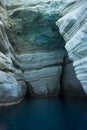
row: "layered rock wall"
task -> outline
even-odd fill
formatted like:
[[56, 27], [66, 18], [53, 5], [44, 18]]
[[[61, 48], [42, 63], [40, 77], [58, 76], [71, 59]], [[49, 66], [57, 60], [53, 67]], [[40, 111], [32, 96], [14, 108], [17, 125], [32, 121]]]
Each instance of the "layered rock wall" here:
[[18, 58], [20, 62], [20, 64], [24, 71], [24, 76], [27, 82], [30, 82], [32, 86], [33, 87], [29, 89], [33, 91], [30, 91], [31, 95], [41, 95], [46, 96], [44, 95], [53, 96], [51, 95], [57, 96], [60, 91], [60, 78], [62, 71], [62, 66], [63, 62], [64, 52], [63, 50], [55, 50], [57, 51], [46, 52], [42, 52], [30, 54], [25, 54], [18, 56]]
[[7, 13], [5, 9], [1, 6], [0, 11], [0, 18], [1, 16], [0, 23], [0, 105], [8, 105], [13, 104], [19, 101], [23, 96], [25, 91], [21, 84], [20, 85], [16, 79], [15, 74], [14, 74], [17, 68], [14, 67], [13, 62], [14, 60], [15, 64], [17, 62], [16, 59], [14, 51], [9, 41], [5, 30], [6, 28]]
[[60, 78], [62, 71], [63, 58], [64, 56], [65, 51], [63, 47], [64, 45], [64, 41], [60, 34], [59, 33], [57, 26], [55, 24], [56, 21], [59, 16], [58, 12], [59, 4], [60, 6], [60, 1], [53, 1], [55, 2], [49, 1], [34, 1], [32, 6], [32, 1], [27, 1], [27, 5], [26, 2], [22, 5], [22, 2], [19, 2], [21, 6], [11, 9], [9, 5], [9, 11], [8, 9], [9, 16], [15, 26], [10, 27], [7, 32], [10, 41], [15, 51], [17, 58], [20, 63], [20, 65], [23, 70], [25, 79], [28, 84], [30, 83], [29, 88], [30, 94], [33, 96], [57, 96], [60, 91]]
[[69, 58], [73, 61], [73, 65], [76, 73], [77, 78], [79, 79], [83, 87], [85, 93], [87, 94], [87, 46], [86, 48], [87, 42], [87, 1], [85, 0], [71, 0], [73, 1], [67, 0], [65, 3], [64, 0], [60, 8], [62, 13], [61, 14], [61, 18], [57, 21], [56, 25], [57, 24], [60, 30], [60, 32], [63, 36], [66, 42], [66, 43], [65, 47], [68, 52]]
[[[82, 87], [80, 83], [77, 79], [73, 68], [73, 64], [75, 67], [76, 73], [84, 87], [86, 80], [83, 80], [87, 73], [83, 69], [86, 65], [86, 57], [82, 57], [83, 50], [87, 49], [83, 46], [86, 44], [85, 38], [86, 40], [86, 20], [85, 22], [86, 16], [86, 10], [85, 1], [67, 0], [65, 1], [57, 0], [51, 1], [53, 0], [35, 0], [31, 1], [31, 0], [26, 1], [22, 0], [1, 0], [0, 3], [0, 43], [0, 102], [6, 104], [12, 104], [21, 99], [27, 90], [31, 96], [57, 96], [61, 92], [66, 95], [84, 95]], [[72, 62], [68, 58], [67, 53], [65, 50], [64, 45], [66, 46], [70, 59], [74, 61], [72, 66]], [[60, 33], [55, 23], [59, 19], [57, 23], [60, 29]], [[85, 50], [83, 56], [86, 56], [86, 52]], [[83, 17], [79, 20], [80, 15]], [[82, 75], [84, 71], [85, 76]], [[62, 33], [63, 37], [59, 34]], [[83, 12], [85, 14], [82, 16]], [[65, 40], [67, 43], [65, 45]], [[81, 43], [84, 41], [83, 45]], [[81, 66], [84, 62], [85, 64]], [[81, 58], [81, 60], [78, 59]]]

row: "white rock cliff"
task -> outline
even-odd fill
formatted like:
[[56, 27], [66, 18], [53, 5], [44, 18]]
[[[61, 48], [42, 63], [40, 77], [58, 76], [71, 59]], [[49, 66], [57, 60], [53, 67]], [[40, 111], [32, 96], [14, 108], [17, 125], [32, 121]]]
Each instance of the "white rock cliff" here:
[[73, 62], [73, 64], [76, 74], [77, 77], [80, 81], [83, 87], [85, 93], [87, 94], [87, 46], [86, 48], [87, 44], [87, 0], [66, 0], [66, 3], [64, 0], [61, 6], [61, 17], [56, 23], [58, 26], [60, 30], [60, 32], [63, 36], [66, 42], [66, 43], [65, 47], [68, 53], [69, 57]]
[[[87, 33], [86, 28], [87, 28], [86, 21], [87, 12], [86, 9], [86, 0], [80, 1], [82, 0], [53, 0], [55, 1], [49, 0], [1, 0], [0, 3], [0, 103], [1, 105], [5, 104], [9, 105], [19, 101], [26, 93], [27, 90], [31, 96], [58, 96], [61, 92], [66, 95], [85, 95], [84, 92], [87, 93], [86, 88], [86, 47], [86, 38], [87, 40], [86, 33]], [[66, 50], [68, 51], [69, 58], [68, 58]], [[56, 24], [59, 26], [60, 32], [59, 32], [58, 28]], [[73, 65], [71, 64], [73, 60]], [[81, 81], [80, 85], [79, 79]], [[74, 65], [74, 70], [73, 68]], [[74, 71], [75, 68], [75, 73]], [[75, 74], [76, 71], [76, 76]]]

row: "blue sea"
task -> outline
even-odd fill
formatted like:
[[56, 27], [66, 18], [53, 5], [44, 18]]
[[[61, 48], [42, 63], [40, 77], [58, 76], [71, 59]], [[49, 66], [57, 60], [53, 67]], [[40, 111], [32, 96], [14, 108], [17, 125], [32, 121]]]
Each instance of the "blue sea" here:
[[8, 107], [4, 107], [0, 108], [0, 130], [87, 130], [87, 99], [76, 98], [74, 99], [63, 99], [63, 100], [56, 98], [52, 98], [48, 99], [33, 99], [25, 100], [18, 104], [13, 106]]

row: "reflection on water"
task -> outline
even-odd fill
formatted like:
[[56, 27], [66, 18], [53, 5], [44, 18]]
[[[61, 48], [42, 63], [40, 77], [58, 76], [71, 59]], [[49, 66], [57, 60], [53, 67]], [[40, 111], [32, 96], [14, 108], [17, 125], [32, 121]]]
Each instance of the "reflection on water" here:
[[82, 99], [81, 101], [81, 99], [69, 100], [62, 101], [58, 99], [31, 99], [28, 101], [24, 101], [17, 105], [4, 108], [0, 108], [0, 130], [87, 130], [87, 101]]

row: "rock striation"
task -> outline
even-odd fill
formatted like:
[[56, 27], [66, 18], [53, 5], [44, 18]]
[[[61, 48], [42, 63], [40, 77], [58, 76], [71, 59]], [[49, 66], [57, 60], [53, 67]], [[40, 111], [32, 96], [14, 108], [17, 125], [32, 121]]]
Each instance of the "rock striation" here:
[[62, 74], [60, 82], [61, 82], [61, 91], [60, 89], [61, 95], [66, 96], [81, 96], [85, 95], [85, 94], [82, 87], [81, 82], [80, 84], [79, 80], [77, 80], [73, 65], [72, 61], [68, 59], [70, 58], [68, 57], [67, 53], [65, 53], [63, 65], [62, 70]]
[[0, 71], [0, 107], [2, 105], [9, 104], [7, 105], [13, 104], [17, 102], [21, 99], [23, 95], [22, 94], [23, 90], [22, 92], [21, 86], [20, 86], [15, 78], [14, 74], [12, 72], [8, 72]]
[[59, 33], [57, 26], [55, 24], [56, 21], [59, 17], [58, 10], [60, 3], [61, 2], [56, 0], [53, 2], [48, 0], [41, 3], [37, 3], [34, 5], [30, 4], [30, 1], [27, 1], [27, 5], [26, 3], [15, 8], [16, 9], [9, 9], [10, 7], [8, 8], [9, 10], [8, 11], [11, 21], [12, 19], [13, 24], [8, 30], [8, 32], [7, 32], [12, 45], [14, 48], [16, 53], [19, 54], [34, 52], [49, 51], [57, 49], [62, 48], [64, 44], [64, 40], [63, 39]]
[[77, 77], [80, 81], [82, 85], [84, 91], [87, 95], [87, 72], [86, 74], [87, 70], [87, 66], [86, 68], [87, 60], [87, 47], [86, 49], [87, 41], [87, 8], [86, 4], [87, 6], [87, 2], [86, 0], [80, 1], [82, 0], [71, 0], [73, 1], [68, 0], [65, 2], [64, 0], [63, 2], [61, 6], [60, 5], [61, 17], [56, 23], [58, 26], [60, 30], [60, 32], [63, 36], [66, 42], [66, 43], [65, 47], [68, 53], [69, 57], [73, 62], [74, 69]]
[[17, 68], [16, 69], [14, 65], [13, 64], [13, 60], [16, 64], [17, 61], [16, 60], [15, 53], [9, 41], [5, 30], [6, 26], [5, 20], [7, 20], [7, 13], [5, 9], [0, 5], [1, 6], [0, 11], [0, 19], [1, 17], [0, 22], [0, 105], [7, 105], [14, 104], [18, 102], [22, 99], [25, 92], [26, 91], [21, 84], [18, 83], [14, 74]]
[[[82, 70], [85, 68], [86, 70], [86, 50], [85, 46], [86, 42], [86, 7], [85, 0], [81, 1], [72, 0], [72, 1], [68, 0], [64, 1], [58, 0], [27, 0], [1, 0], [0, 3], [0, 105], [6, 105], [13, 104], [20, 101], [26, 93], [26, 90], [32, 96], [57, 96], [61, 91], [66, 95], [84, 95], [82, 87], [80, 83], [77, 79], [76, 75], [83, 85], [83, 88], [86, 88], [86, 71]], [[67, 53], [65, 50], [64, 45], [68, 52], [70, 60], [68, 58]], [[60, 32], [59, 32], [58, 28], [55, 23], [58, 19], [57, 25], [59, 26]], [[79, 20], [80, 15], [83, 17]], [[75, 73], [73, 67], [73, 66], [75, 67]], [[63, 37], [59, 34], [62, 33]], [[82, 16], [83, 12], [85, 14]], [[72, 62], [73, 60], [73, 64], [72, 66]], [[66, 40], [66, 46], [65, 44]]]
[[34, 95], [42, 96], [40, 95], [46, 96], [46, 95], [50, 96], [55, 95], [53, 96], [57, 96], [60, 91], [60, 78], [62, 71], [62, 66], [63, 62], [64, 52], [63, 50], [58, 50], [60, 51], [43, 52], [36, 53], [32, 54], [26, 54], [20, 55], [19, 54], [18, 59], [20, 63], [20, 64], [24, 71], [24, 76], [26, 80], [26, 81], [31, 83], [31, 87], [33, 88], [30, 88], [31, 92], [30, 90], [31, 95], [36, 96]]
[[63, 45], [64, 47], [64, 41], [60, 34], [56, 25], [55, 24], [56, 21], [59, 16], [58, 11], [59, 6], [61, 1], [60, 0], [58, 1], [56, 0], [53, 2], [49, 0], [43, 1], [38, 1], [38, 0], [33, 2], [31, 1], [27, 1], [23, 3], [22, 5], [23, 1], [16, 3], [17, 4], [16, 6], [14, 2], [15, 7], [12, 7], [11, 3], [8, 3], [8, 13], [10, 18], [9, 21], [12, 21], [12, 26], [8, 27], [7, 34], [12, 45], [15, 51], [16, 56], [22, 69], [24, 73], [23, 75], [26, 82], [27, 82], [30, 93], [33, 96], [57, 96], [60, 91], [60, 78], [62, 73], [62, 69], [63, 59], [65, 51]]
[[42, 2], [40, 1], [35, 1], [32, 5], [32, 1], [26, 1], [26, 3], [23, 3], [23, 1], [19, 1], [15, 3], [15, 1], [8, 1], [8, 2], [4, 0], [5, 1], [1, 1], [1, 5], [0, 18], [1, 16], [0, 25], [0, 58], [0, 75], [2, 75], [2, 78], [0, 80], [0, 91], [1, 89], [0, 98], [0, 102], [8, 105], [8, 104], [12, 104], [20, 100], [25, 94], [27, 90], [28, 89], [31, 95], [34, 96], [57, 96], [60, 90], [60, 77], [62, 72], [62, 68], [63, 58], [65, 51], [63, 47], [64, 41], [59, 33], [55, 23], [58, 17], [58, 9], [56, 12], [54, 7], [58, 8], [60, 3], [60, 1], [56, 3], [57, 2], [47, 1]]

